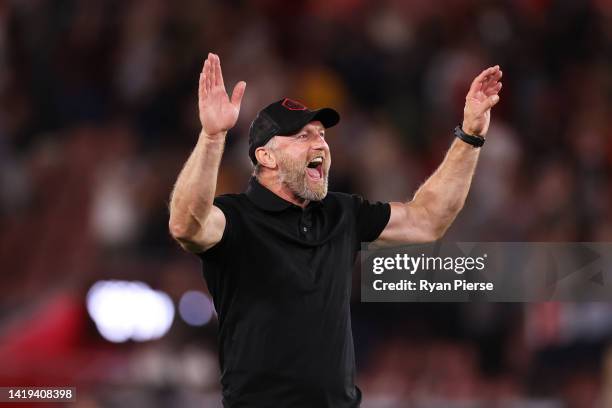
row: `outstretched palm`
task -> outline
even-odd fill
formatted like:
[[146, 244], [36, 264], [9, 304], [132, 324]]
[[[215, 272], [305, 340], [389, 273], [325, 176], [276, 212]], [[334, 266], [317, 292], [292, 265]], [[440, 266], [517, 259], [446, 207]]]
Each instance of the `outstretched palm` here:
[[468, 134], [484, 136], [487, 133], [490, 121], [490, 110], [499, 100], [498, 94], [503, 84], [499, 81], [503, 75], [498, 65], [487, 69], [480, 73], [474, 80], [466, 97], [466, 103], [464, 109], [464, 119], [462, 129]]
[[216, 54], [209, 53], [200, 76], [198, 97], [199, 101], [199, 116], [204, 132], [208, 135], [215, 135], [222, 132], [225, 132], [234, 126], [237, 120], [246, 85], [244, 81], [237, 83], [230, 98], [225, 89], [219, 58]]

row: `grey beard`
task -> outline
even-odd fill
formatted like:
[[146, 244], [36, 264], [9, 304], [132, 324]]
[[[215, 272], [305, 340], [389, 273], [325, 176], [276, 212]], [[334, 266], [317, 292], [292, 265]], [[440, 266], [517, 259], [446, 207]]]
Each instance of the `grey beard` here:
[[296, 191], [293, 192], [303, 199], [311, 201], [321, 201], [326, 197], [328, 189], [328, 178], [324, 175], [323, 182], [323, 187], [321, 190], [317, 191], [308, 188], [306, 180], [306, 176], [304, 176], [304, 187], [300, 194]]
[[323, 178], [323, 187], [316, 191], [308, 187], [305, 173], [296, 170], [294, 171], [284, 169], [280, 172], [281, 182], [288, 186], [288, 187], [296, 196], [308, 201], [320, 201], [324, 199], [327, 194], [328, 188], [328, 178], [326, 174]]

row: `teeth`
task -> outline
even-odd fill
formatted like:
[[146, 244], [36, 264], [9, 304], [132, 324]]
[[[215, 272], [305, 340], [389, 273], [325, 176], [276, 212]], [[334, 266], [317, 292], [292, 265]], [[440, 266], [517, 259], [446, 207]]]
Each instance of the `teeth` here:
[[315, 168], [319, 165], [323, 163], [323, 158], [321, 157], [317, 157], [313, 159], [307, 164], [307, 167], [311, 168]]

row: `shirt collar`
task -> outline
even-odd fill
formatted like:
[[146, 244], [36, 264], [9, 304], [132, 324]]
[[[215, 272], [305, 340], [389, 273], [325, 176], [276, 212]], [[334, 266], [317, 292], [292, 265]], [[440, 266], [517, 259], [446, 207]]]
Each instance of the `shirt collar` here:
[[[259, 183], [256, 177], [252, 177], [249, 182], [245, 195], [258, 207], [264, 210], [278, 212], [283, 211], [291, 207], [294, 207], [301, 210], [301, 208], [288, 201], [285, 200], [264, 186]], [[320, 205], [320, 202], [310, 202], [307, 207], [315, 207]]]
[[255, 177], [252, 177], [247, 188], [246, 193], [247, 197], [258, 207], [264, 210], [271, 211], [282, 211], [294, 205], [293, 204], [283, 199], [267, 188], [261, 185]]

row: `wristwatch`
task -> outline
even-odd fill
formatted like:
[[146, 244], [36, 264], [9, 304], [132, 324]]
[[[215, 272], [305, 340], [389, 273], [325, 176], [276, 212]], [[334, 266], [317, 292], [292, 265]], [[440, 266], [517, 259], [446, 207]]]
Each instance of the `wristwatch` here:
[[460, 125], [459, 125], [454, 128], [454, 133], [456, 137], [469, 144], [479, 149], [485, 142], [485, 138], [481, 136], [469, 135], [463, 131]]

